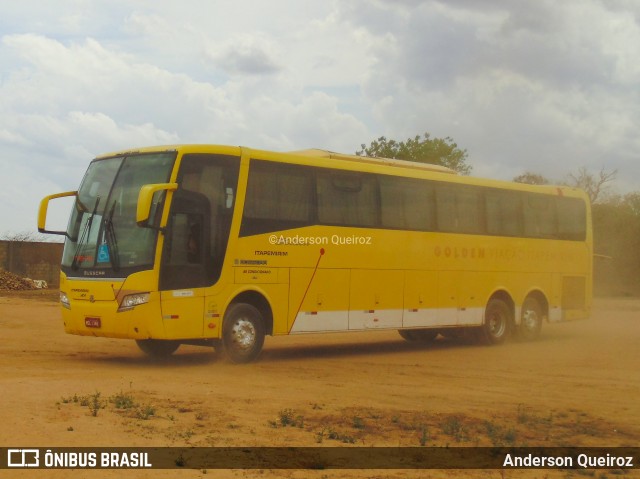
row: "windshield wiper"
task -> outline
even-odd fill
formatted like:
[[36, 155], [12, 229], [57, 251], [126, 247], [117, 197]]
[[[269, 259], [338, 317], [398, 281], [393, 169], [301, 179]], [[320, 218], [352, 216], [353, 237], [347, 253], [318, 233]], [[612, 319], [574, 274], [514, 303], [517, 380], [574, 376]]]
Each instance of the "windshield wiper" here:
[[110, 260], [114, 271], [118, 271], [120, 266], [119, 261], [119, 257], [117, 241], [114, 225], [112, 220], [117, 202], [114, 200], [108, 215], [105, 216], [104, 225], [104, 238], [110, 253]]
[[97, 211], [100, 201], [100, 196], [98, 196], [95, 203], [94, 208], [86, 223], [80, 238], [76, 247], [71, 265], [72, 270], [78, 270], [78, 258], [82, 248], [83, 248], [84, 244], [88, 239], [92, 224], [93, 219]]

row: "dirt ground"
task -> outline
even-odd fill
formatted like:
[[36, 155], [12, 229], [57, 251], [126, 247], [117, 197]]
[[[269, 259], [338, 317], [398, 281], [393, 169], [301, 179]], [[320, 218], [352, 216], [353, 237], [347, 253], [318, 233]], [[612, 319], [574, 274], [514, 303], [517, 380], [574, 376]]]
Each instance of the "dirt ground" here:
[[[640, 446], [640, 299], [598, 299], [591, 320], [545, 325], [540, 340], [528, 343], [512, 341], [495, 348], [440, 339], [426, 346], [406, 343], [395, 331], [268, 338], [258, 363], [237, 366], [223, 361], [210, 349], [183, 345], [172, 358], [158, 362], [145, 357], [132, 341], [65, 335], [53, 293], [0, 294], [0, 447], [122, 446], [510, 446]], [[288, 478], [389, 477], [616, 477], [621, 471], [553, 471], [547, 470], [469, 471], [353, 470], [184, 470], [158, 471], [0, 471], [0, 477], [186, 477], [284, 477]], [[637, 470], [625, 473], [623, 477], [640, 477]]]

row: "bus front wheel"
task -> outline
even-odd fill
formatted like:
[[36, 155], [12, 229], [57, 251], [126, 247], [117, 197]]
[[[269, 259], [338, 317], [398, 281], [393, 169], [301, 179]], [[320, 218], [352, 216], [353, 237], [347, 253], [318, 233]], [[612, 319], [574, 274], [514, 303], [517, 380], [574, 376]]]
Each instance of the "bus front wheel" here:
[[221, 344], [223, 353], [231, 362], [238, 363], [247, 363], [256, 359], [262, 351], [265, 335], [265, 327], [262, 315], [258, 309], [251, 305], [246, 303], [237, 303], [230, 306], [225, 315], [223, 323], [222, 338]]
[[480, 336], [483, 342], [487, 344], [499, 344], [505, 341], [509, 333], [511, 325], [511, 309], [505, 302], [499, 299], [491, 299], [486, 306], [484, 318], [484, 323], [480, 330]]
[[156, 358], [163, 358], [171, 356], [176, 351], [180, 345], [180, 342], [169, 340], [161, 340], [147, 339], [145, 340], [136, 340], [136, 343], [140, 349], [148, 356]]

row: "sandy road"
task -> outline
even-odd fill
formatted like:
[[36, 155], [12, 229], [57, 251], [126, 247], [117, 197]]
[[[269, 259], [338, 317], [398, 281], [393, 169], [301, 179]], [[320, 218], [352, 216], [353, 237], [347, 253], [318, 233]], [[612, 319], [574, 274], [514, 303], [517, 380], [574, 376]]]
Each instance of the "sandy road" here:
[[[509, 342], [496, 348], [440, 340], [426, 346], [408, 344], [395, 331], [268, 338], [259, 362], [243, 366], [226, 363], [208, 349], [183, 346], [173, 358], [156, 363], [143, 355], [131, 341], [64, 335], [56, 303], [0, 296], [0, 444], [4, 446], [156, 446], [375, 445], [575, 445], [638, 446], [640, 442], [640, 300], [596, 300], [592, 320], [543, 326], [543, 337], [532, 343]], [[352, 471], [266, 471], [273, 477], [425, 477], [425, 472], [389, 471], [376, 473]], [[265, 472], [180, 470], [180, 477], [265, 477]], [[570, 477], [565, 473], [555, 476], [547, 471], [510, 472], [506, 477]], [[99, 407], [96, 417], [76, 399], [97, 395]], [[176, 477], [177, 471], [154, 471], [126, 477]], [[118, 409], [113, 399], [119, 395], [135, 400], [135, 407]], [[91, 477], [122, 477], [118, 471], [93, 471]], [[68, 473], [48, 471], [47, 477], [68, 477]], [[46, 477], [33, 470], [20, 477]], [[475, 477], [468, 472], [455, 474]]]

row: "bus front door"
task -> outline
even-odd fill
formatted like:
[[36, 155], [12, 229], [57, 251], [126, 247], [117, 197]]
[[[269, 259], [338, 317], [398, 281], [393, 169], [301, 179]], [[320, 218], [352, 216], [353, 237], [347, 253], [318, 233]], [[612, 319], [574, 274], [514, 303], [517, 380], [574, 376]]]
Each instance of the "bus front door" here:
[[207, 284], [207, 262], [209, 258], [209, 203], [206, 197], [200, 193], [179, 188], [174, 194], [170, 215], [165, 234], [160, 275], [161, 305], [164, 328], [167, 339], [191, 339], [203, 337], [205, 288]]

